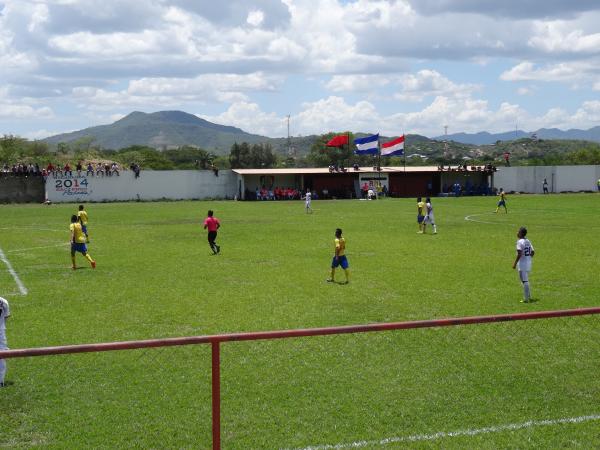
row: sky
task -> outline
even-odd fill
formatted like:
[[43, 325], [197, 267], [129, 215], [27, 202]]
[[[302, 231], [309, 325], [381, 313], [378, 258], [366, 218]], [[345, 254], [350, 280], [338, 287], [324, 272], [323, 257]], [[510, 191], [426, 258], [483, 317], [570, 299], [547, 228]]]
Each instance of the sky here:
[[319, 0], [0, 0], [0, 134], [11, 134], [34, 139], [113, 122], [134, 111], [182, 110], [215, 123], [235, 126], [252, 133], [275, 137], [287, 136], [288, 115], [290, 134], [296, 136], [349, 130], [395, 136], [405, 133], [440, 136], [448, 126], [448, 133], [521, 130], [532, 131], [542, 128], [585, 129], [600, 125], [600, 2], [596, 0]]

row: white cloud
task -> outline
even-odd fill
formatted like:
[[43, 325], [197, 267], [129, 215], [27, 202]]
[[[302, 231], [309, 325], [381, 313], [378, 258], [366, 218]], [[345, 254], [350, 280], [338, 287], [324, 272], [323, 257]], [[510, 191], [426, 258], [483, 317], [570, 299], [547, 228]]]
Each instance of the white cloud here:
[[582, 29], [573, 29], [572, 23], [563, 21], [557, 21], [555, 22], [539, 22], [535, 24], [535, 34], [529, 39], [528, 44], [533, 48], [548, 53], [567, 53], [600, 54], [600, 33], [594, 33], [586, 34]]
[[397, 76], [392, 75], [390, 76], [375, 74], [377, 75], [367, 74], [359, 74], [357, 75], [335, 75], [325, 84], [326, 88], [333, 92], [372, 92], [389, 85], [394, 82], [397, 82]]
[[264, 13], [260, 10], [253, 10], [248, 13], [247, 19], [247, 23], [255, 27], [257, 27], [261, 25], [264, 21]]
[[532, 95], [535, 93], [535, 89], [531, 87], [523, 86], [524, 87], [520, 87], [517, 89], [517, 93], [522, 96]]
[[74, 98], [82, 108], [88, 107], [93, 110], [106, 110], [112, 107], [141, 107], [153, 109], [164, 107], [183, 107], [187, 104], [225, 103], [245, 102], [249, 99], [247, 93], [258, 91], [274, 91], [278, 88], [282, 81], [279, 77], [266, 75], [259, 72], [245, 75], [227, 74], [208, 74], [199, 76], [192, 79], [172, 78], [144, 78], [130, 81], [128, 86], [125, 90], [115, 91], [88, 86], [74, 88], [72, 92]]
[[425, 97], [436, 96], [458, 96], [462, 97], [471, 95], [479, 87], [469, 84], [457, 84], [445, 77], [435, 70], [422, 70], [414, 74], [408, 74], [403, 76], [400, 81], [402, 89], [395, 96], [397, 99], [405, 101], [422, 101]]
[[556, 81], [572, 81], [579, 80], [585, 73], [584, 69], [580, 64], [572, 63], [564, 63], [548, 65], [542, 68], [536, 67], [533, 62], [525, 61], [504, 72], [500, 76], [501, 79], [507, 81], [543, 81], [547, 82]]
[[428, 97], [443, 96], [469, 96], [480, 87], [470, 84], [456, 84], [436, 71], [428, 69], [413, 73], [403, 74], [335, 75], [325, 86], [333, 92], [362, 92], [369, 93], [373, 96], [383, 88], [390, 87], [395, 90], [393, 98], [407, 102], [419, 102]]
[[35, 107], [30, 105], [24, 104], [5, 103], [0, 100], [0, 119], [8, 119], [12, 120], [17, 119], [49, 119], [54, 117], [54, 114], [51, 108], [47, 107]]
[[[201, 111], [205, 105], [229, 109], [218, 118], [228, 119], [250, 131], [271, 130], [272, 135], [281, 135], [281, 118], [264, 111], [285, 110], [298, 111], [292, 119], [302, 134], [348, 128], [365, 131], [378, 126], [391, 132], [403, 128], [438, 134], [446, 122], [454, 129], [470, 130], [514, 128], [509, 117], [514, 114], [533, 124], [585, 122], [595, 117], [593, 102], [600, 87], [600, 31], [600, 6], [592, 0], [571, 0], [483, 2], [475, 0], [238, 0], [216, 2], [209, 0], [151, 0], [144, 2], [113, 0], [1, 0], [4, 7], [0, 16], [0, 85], [8, 88], [0, 98], [2, 120], [9, 115], [25, 120], [50, 117], [53, 110], [64, 112], [76, 105], [79, 112], [67, 111], [64, 116], [92, 114], [105, 117], [138, 108], [146, 110], [173, 108]], [[548, 87], [524, 86], [522, 82], [555, 82], [560, 89], [577, 87], [582, 97], [592, 99], [576, 110], [570, 99], [555, 98], [557, 107], [534, 117], [525, 111], [537, 109], [538, 96]], [[397, 99], [407, 102], [427, 102], [408, 111], [384, 116], [379, 111]], [[326, 75], [331, 78], [318, 87], [330, 92], [296, 92], [294, 82], [300, 78], [299, 89], [307, 89], [307, 78], [322, 80]], [[481, 85], [468, 82], [466, 72], [482, 61], [488, 64], [481, 70]], [[495, 89], [498, 79], [520, 83], [510, 90]], [[500, 75], [495, 67], [507, 61], [522, 61]], [[317, 101], [301, 104], [305, 98], [322, 98]], [[352, 102], [343, 97], [344, 93], [353, 93]], [[32, 129], [42, 129], [47, 125], [33, 124]], [[513, 105], [517, 100], [528, 107]], [[446, 69], [458, 75], [447, 76]]]
[[278, 117], [273, 113], [264, 113], [256, 103], [240, 102], [231, 105], [225, 112], [216, 116], [200, 115], [198, 116], [211, 122], [231, 126], [235, 126], [251, 133], [275, 137], [281, 137], [287, 134], [287, 122], [285, 118]]

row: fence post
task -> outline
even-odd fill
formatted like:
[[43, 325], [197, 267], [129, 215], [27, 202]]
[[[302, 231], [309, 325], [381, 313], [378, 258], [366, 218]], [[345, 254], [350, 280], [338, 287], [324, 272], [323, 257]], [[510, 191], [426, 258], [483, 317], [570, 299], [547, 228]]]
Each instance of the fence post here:
[[218, 341], [213, 341], [212, 344], [212, 436], [213, 450], [221, 450], [220, 417], [220, 349]]

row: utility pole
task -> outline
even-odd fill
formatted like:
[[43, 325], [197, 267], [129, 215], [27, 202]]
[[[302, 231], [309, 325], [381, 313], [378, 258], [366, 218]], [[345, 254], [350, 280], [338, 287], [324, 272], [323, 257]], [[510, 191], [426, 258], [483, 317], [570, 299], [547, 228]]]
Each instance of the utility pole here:
[[285, 117], [287, 117], [287, 139], [288, 155], [295, 158], [295, 153], [293, 149], [291, 144], [290, 129], [290, 116], [289, 114]]
[[448, 125], [444, 125], [444, 157], [447, 158], [448, 156], [449, 149], [448, 148], [448, 139], [447, 137]]

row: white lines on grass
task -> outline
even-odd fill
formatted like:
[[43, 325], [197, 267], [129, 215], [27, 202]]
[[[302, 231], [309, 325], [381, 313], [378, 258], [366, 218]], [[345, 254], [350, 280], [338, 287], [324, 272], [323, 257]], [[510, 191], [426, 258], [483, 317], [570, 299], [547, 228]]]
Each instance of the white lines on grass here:
[[483, 434], [496, 433], [508, 431], [515, 431], [534, 427], [559, 425], [564, 424], [574, 424], [600, 420], [600, 414], [593, 415], [565, 418], [541, 420], [533, 420], [521, 423], [508, 424], [474, 429], [461, 430], [448, 432], [439, 432], [431, 434], [424, 434], [400, 437], [392, 437], [379, 440], [359, 441], [349, 443], [335, 444], [328, 444], [305, 447], [297, 450], [332, 450], [378, 446], [384, 446], [388, 444], [407, 442], [414, 442], [431, 441], [446, 438], [468, 436], [473, 436]]
[[476, 217], [488, 215], [494, 215], [497, 213], [491, 212], [485, 212], [487, 213], [482, 213], [469, 215], [464, 217], [465, 220], [474, 222], [479, 223], [498, 225], [508, 225], [505, 223], [488, 221], [476, 219], [473, 218]]
[[[0, 230], [17, 230], [38, 231], [48, 231], [65, 233], [65, 230], [42, 227], [32, 226], [15, 226], [11, 227], [0, 227]], [[67, 231], [68, 233], [68, 228]]]
[[1, 248], [0, 249], [0, 260], [2, 260], [6, 266], [9, 272], [12, 276], [20, 291], [22, 295], [27, 295], [28, 292], [26, 288], [15, 271], [7, 258]]
[[61, 244], [57, 244], [45, 246], [32, 247], [19, 249], [11, 250], [7, 250], [6, 253], [16, 253], [27, 252], [33, 250], [51, 248], [67, 246], [71, 245], [68, 243], [59, 243]]

